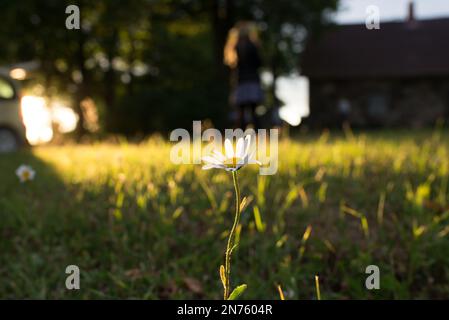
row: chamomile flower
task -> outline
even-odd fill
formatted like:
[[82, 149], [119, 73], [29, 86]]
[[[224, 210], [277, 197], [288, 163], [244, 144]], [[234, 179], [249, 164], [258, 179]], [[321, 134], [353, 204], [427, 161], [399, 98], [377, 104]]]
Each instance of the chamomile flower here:
[[232, 173], [235, 192], [235, 213], [233, 226], [230, 230], [225, 255], [225, 264], [221, 265], [219, 271], [220, 277], [224, 290], [223, 296], [225, 300], [237, 298], [246, 288], [246, 283], [237, 287], [231, 292], [231, 258], [232, 252], [236, 245], [236, 231], [239, 225], [241, 213], [241, 208], [246, 200], [241, 203], [240, 194], [240, 189], [238, 179], [238, 170], [246, 164], [251, 163], [255, 163], [261, 165], [261, 163], [255, 159], [256, 147], [254, 143], [251, 143], [251, 134], [244, 137], [240, 137], [237, 141], [235, 150], [230, 139], [225, 139], [225, 155], [214, 149], [211, 154], [202, 158], [204, 163], [203, 170], [214, 168], [223, 169]]
[[33, 180], [35, 176], [35, 172], [30, 166], [26, 165], [21, 165], [15, 172], [19, 179], [21, 183], [23, 183], [27, 181]]
[[235, 151], [231, 141], [228, 139], [225, 140], [225, 155], [215, 149], [211, 155], [206, 156], [202, 158], [204, 165], [201, 169], [206, 170], [213, 168], [224, 169], [224, 170], [233, 172], [238, 170], [246, 164], [250, 163], [255, 163], [261, 166], [261, 163], [254, 159], [255, 154], [256, 150], [255, 145], [251, 140], [251, 134], [244, 137], [238, 138]]

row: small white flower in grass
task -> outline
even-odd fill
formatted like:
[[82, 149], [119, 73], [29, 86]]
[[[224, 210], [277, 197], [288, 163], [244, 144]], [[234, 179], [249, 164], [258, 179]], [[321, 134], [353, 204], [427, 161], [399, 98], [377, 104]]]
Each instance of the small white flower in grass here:
[[201, 169], [206, 170], [213, 168], [223, 169], [227, 171], [236, 171], [245, 165], [251, 162], [260, 165], [262, 164], [258, 161], [254, 159], [256, 151], [255, 144], [251, 140], [251, 135], [248, 135], [243, 138], [238, 138], [235, 150], [230, 140], [228, 139], [225, 140], [225, 155], [215, 149], [211, 155], [203, 157], [202, 159], [205, 164]]
[[202, 158], [204, 163], [203, 170], [214, 168], [223, 169], [232, 172], [236, 200], [235, 203], [235, 211], [234, 222], [229, 234], [225, 255], [225, 263], [219, 267], [220, 278], [224, 289], [224, 296], [225, 301], [229, 299], [233, 300], [240, 296], [246, 288], [246, 284], [238, 285], [231, 293], [231, 256], [233, 251], [238, 245], [236, 238], [236, 231], [239, 225], [242, 207], [246, 201], [246, 197], [241, 203], [240, 196], [240, 189], [238, 181], [238, 170], [246, 164], [251, 163], [262, 164], [254, 159], [256, 148], [255, 144], [251, 142], [251, 135], [248, 135], [243, 138], [238, 138], [235, 151], [230, 139], [225, 139], [225, 152], [224, 156], [221, 152], [214, 150], [211, 155]]
[[27, 181], [33, 180], [35, 176], [35, 172], [30, 166], [26, 165], [21, 165], [15, 172], [21, 182], [23, 183]]

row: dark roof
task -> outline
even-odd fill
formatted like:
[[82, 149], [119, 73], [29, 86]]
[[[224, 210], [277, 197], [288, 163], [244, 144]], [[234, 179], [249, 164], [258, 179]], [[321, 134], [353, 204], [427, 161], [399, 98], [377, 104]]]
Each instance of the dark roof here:
[[379, 30], [368, 30], [364, 24], [335, 26], [335, 29], [329, 30], [320, 38], [308, 44], [301, 60], [302, 73], [311, 78], [341, 79], [350, 78], [384, 78], [436, 76], [449, 76], [449, 17], [440, 19], [382, 23]]

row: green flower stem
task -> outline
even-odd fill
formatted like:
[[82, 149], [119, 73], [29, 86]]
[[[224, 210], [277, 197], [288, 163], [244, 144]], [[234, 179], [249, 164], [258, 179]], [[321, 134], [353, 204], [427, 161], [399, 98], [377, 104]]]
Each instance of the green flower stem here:
[[234, 222], [231, 230], [229, 236], [225, 256], [225, 278], [224, 295], [224, 299], [227, 300], [230, 294], [230, 278], [231, 268], [230, 270], [231, 262], [231, 257], [234, 247], [236, 230], [240, 220], [240, 190], [238, 181], [237, 170], [232, 172], [233, 177], [233, 181], [235, 190], [235, 213]]

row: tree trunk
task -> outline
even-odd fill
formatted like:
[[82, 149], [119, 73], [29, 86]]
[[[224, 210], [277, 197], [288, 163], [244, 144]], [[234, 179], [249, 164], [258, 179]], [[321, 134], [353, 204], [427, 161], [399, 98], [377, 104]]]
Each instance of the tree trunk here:
[[272, 107], [279, 107], [280, 102], [277, 96], [276, 91], [276, 85], [278, 77], [278, 64], [277, 55], [278, 54], [274, 53], [270, 61], [270, 71], [272, 74], [273, 80], [269, 91], [272, 99]]
[[134, 61], [136, 61], [137, 56], [137, 52], [133, 36], [133, 34], [132, 30], [128, 30], [128, 34], [130, 45], [130, 50], [131, 48], [128, 58], [128, 63], [130, 67], [129, 73], [130, 79], [129, 83], [127, 85], [126, 91], [128, 96], [132, 96], [134, 93], [134, 76], [132, 72], [132, 68]]
[[106, 125], [108, 130], [113, 131], [116, 127], [116, 119], [117, 117], [115, 108], [116, 98], [116, 77], [115, 72], [113, 68], [113, 60], [116, 54], [117, 45], [118, 39], [118, 31], [115, 27], [113, 30], [106, 49], [107, 58], [109, 63], [109, 68], [105, 74], [104, 83], [104, 99], [107, 111], [107, 118]]
[[225, 0], [221, 1], [211, 1], [210, 11], [210, 15], [211, 23], [213, 34], [213, 44], [215, 56], [216, 65], [217, 69], [217, 73], [222, 79], [226, 79], [228, 75], [227, 70], [223, 63], [223, 52], [227, 37], [228, 32], [232, 27], [235, 22], [234, 12], [235, 8], [234, 0]]
[[77, 32], [79, 33], [78, 41], [78, 45], [76, 55], [76, 64], [79, 71], [81, 75], [81, 82], [77, 84], [77, 89], [75, 94], [74, 103], [74, 111], [78, 114], [79, 118], [76, 130], [76, 138], [79, 142], [83, 136], [87, 133], [87, 131], [84, 125], [85, 122], [84, 115], [81, 105], [82, 101], [88, 96], [89, 76], [85, 64], [86, 59], [84, 50], [87, 36], [84, 31], [81, 30]]

